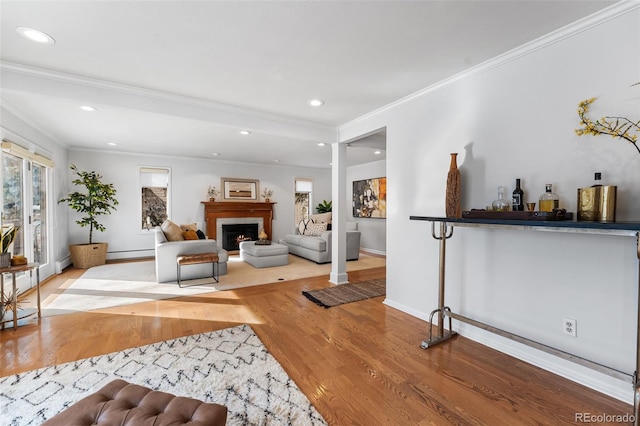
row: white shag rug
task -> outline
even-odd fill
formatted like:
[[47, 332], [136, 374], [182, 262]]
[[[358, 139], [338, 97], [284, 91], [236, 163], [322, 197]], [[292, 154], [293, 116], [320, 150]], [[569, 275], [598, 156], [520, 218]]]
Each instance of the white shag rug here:
[[[228, 274], [219, 277], [219, 283], [215, 283], [212, 279], [192, 280], [185, 282], [188, 286], [178, 287], [177, 283], [156, 283], [155, 261], [149, 261], [109, 264], [88, 269], [82, 276], [60, 291], [50, 295], [42, 300], [42, 316], [51, 316], [81, 311], [87, 311], [169, 298], [227, 290], [256, 285], [330, 274], [331, 264], [320, 265], [293, 255], [289, 255], [289, 264], [284, 266], [257, 269], [239, 259], [239, 255], [229, 257]], [[347, 271], [385, 266], [385, 259], [361, 254], [359, 261], [347, 262]]]
[[96, 391], [115, 378], [173, 394], [225, 405], [228, 410], [227, 425], [326, 425], [326, 422], [266, 348], [247, 324], [218, 331], [193, 335], [58, 365], [0, 378], [0, 425], [38, 425], [82, 398]]

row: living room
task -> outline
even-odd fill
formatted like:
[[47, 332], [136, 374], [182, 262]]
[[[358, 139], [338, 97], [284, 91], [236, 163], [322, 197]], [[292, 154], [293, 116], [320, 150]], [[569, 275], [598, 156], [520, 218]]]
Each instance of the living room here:
[[[207, 185], [218, 185], [221, 177], [257, 179], [262, 187], [273, 189], [277, 212], [273, 234], [276, 239], [293, 229], [292, 188], [295, 177], [313, 177], [315, 200], [331, 199], [349, 212], [349, 185], [355, 179], [383, 176], [388, 177], [389, 207], [384, 227], [384, 245], [363, 246], [387, 255], [385, 312], [399, 322], [403, 318], [387, 312], [399, 311], [421, 322], [410, 325], [423, 328], [438, 300], [438, 243], [432, 239], [428, 223], [409, 220], [409, 215], [442, 216], [450, 152], [459, 152], [463, 209], [484, 208], [495, 199], [499, 185], [512, 189], [515, 178], [523, 178], [527, 199], [535, 202], [550, 182], [560, 197], [560, 207], [576, 212], [575, 189], [590, 185], [594, 170], [603, 173], [608, 184], [619, 187], [617, 216], [619, 221], [636, 221], [639, 205], [635, 182], [640, 178], [637, 152], [627, 142], [598, 136], [579, 137], [573, 132], [578, 126], [577, 105], [583, 100], [597, 95], [593, 116], [612, 114], [637, 120], [639, 101], [637, 81], [640, 75], [638, 52], [640, 14], [637, 1], [620, 2], [508, 52], [498, 52], [488, 60], [457, 74], [444, 76], [430, 87], [338, 126], [340, 141], [345, 143], [386, 128], [386, 161], [373, 163], [373, 170], [347, 169], [343, 195], [338, 197], [331, 183], [335, 171], [253, 164], [240, 167], [230, 162], [108, 152], [104, 147], [98, 150], [66, 149], [3, 105], [3, 137], [18, 143], [26, 141], [45, 147], [56, 165], [53, 179], [56, 184], [56, 197], [64, 195], [71, 177], [66, 167], [72, 163], [83, 169], [97, 170], [120, 189], [123, 197], [136, 196], [139, 166], [170, 166], [172, 173], [172, 215], [178, 221], [203, 223], [201, 201], [205, 201]], [[636, 360], [637, 246], [633, 238], [457, 228], [447, 247], [447, 302], [471, 316], [632, 375]], [[626, 380], [616, 379], [454, 321], [454, 328], [465, 337], [575, 381], [631, 405], [634, 391]], [[125, 217], [139, 217], [138, 206], [123, 205], [105, 223], [109, 231], [105, 235], [115, 253], [130, 253], [151, 248], [151, 238]], [[66, 256], [66, 244], [80, 235], [62, 206], [57, 206], [52, 238], [58, 242], [53, 256], [58, 260]], [[562, 334], [562, 318], [575, 318], [579, 330], [575, 339]], [[313, 317], [326, 327], [332, 322]], [[446, 354], [455, 358], [457, 346]]]

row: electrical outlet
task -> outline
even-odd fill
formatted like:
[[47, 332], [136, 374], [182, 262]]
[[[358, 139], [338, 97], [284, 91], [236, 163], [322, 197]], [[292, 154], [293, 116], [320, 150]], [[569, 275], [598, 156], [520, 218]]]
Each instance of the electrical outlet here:
[[563, 330], [565, 334], [575, 337], [577, 337], [577, 321], [573, 319], [565, 318], [563, 320]]

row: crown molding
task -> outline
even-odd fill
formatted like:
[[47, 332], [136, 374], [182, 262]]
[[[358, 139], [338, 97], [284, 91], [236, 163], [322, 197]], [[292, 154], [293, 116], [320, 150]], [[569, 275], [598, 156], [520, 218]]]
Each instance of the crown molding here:
[[339, 129], [348, 126], [364, 121], [376, 115], [412, 101], [416, 99], [442, 89], [459, 81], [485, 72], [494, 68], [498, 67], [552, 45], [580, 33], [640, 8], [640, 0], [623, 0], [604, 9], [531, 41], [479, 64], [424, 88], [339, 126]]
[[0, 70], [58, 82], [129, 95], [179, 104], [256, 119], [275, 122], [280, 124], [308, 128], [318, 132], [336, 132], [336, 127], [315, 122], [303, 120], [259, 110], [246, 108], [172, 93], [98, 79], [36, 67], [4, 61], [0, 61]]
[[239, 165], [246, 166], [298, 170], [302, 169], [307, 170], [314, 170], [326, 172], [330, 172], [330, 166], [315, 167], [313, 166], [300, 166], [283, 163], [272, 164], [248, 161], [239, 161], [205, 157], [192, 157], [184, 155], [152, 154], [148, 152], [115, 150], [109, 150], [102, 148], [90, 148], [74, 146], [69, 146], [69, 152], [82, 152], [103, 154], [112, 155], [118, 155], [139, 157], [146, 158], [152, 157], [161, 158], [186, 160], [191, 161], [196, 160], [204, 162], [210, 162], [218, 164]]
[[50, 139], [54, 142], [63, 147], [68, 148], [68, 144], [67, 144], [62, 141], [57, 137], [51, 133], [37, 122], [32, 119], [9, 103], [2, 99], [0, 103], [0, 107], [11, 113], [34, 129]]

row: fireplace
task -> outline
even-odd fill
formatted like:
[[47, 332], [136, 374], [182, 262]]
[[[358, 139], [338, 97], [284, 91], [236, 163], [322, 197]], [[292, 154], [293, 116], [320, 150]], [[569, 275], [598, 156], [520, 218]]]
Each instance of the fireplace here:
[[204, 202], [205, 209], [206, 231], [207, 238], [214, 239], [218, 242], [219, 247], [222, 247], [222, 225], [235, 224], [258, 223], [258, 229], [264, 228], [270, 238], [272, 235], [272, 228], [273, 210], [274, 202]]
[[239, 250], [239, 244], [243, 241], [254, 241], [258, 239], [258, 223], [243, 223], [241, 224], [234, 224], [222, 225], [222, 245], [224, 249], [230, 251]]

